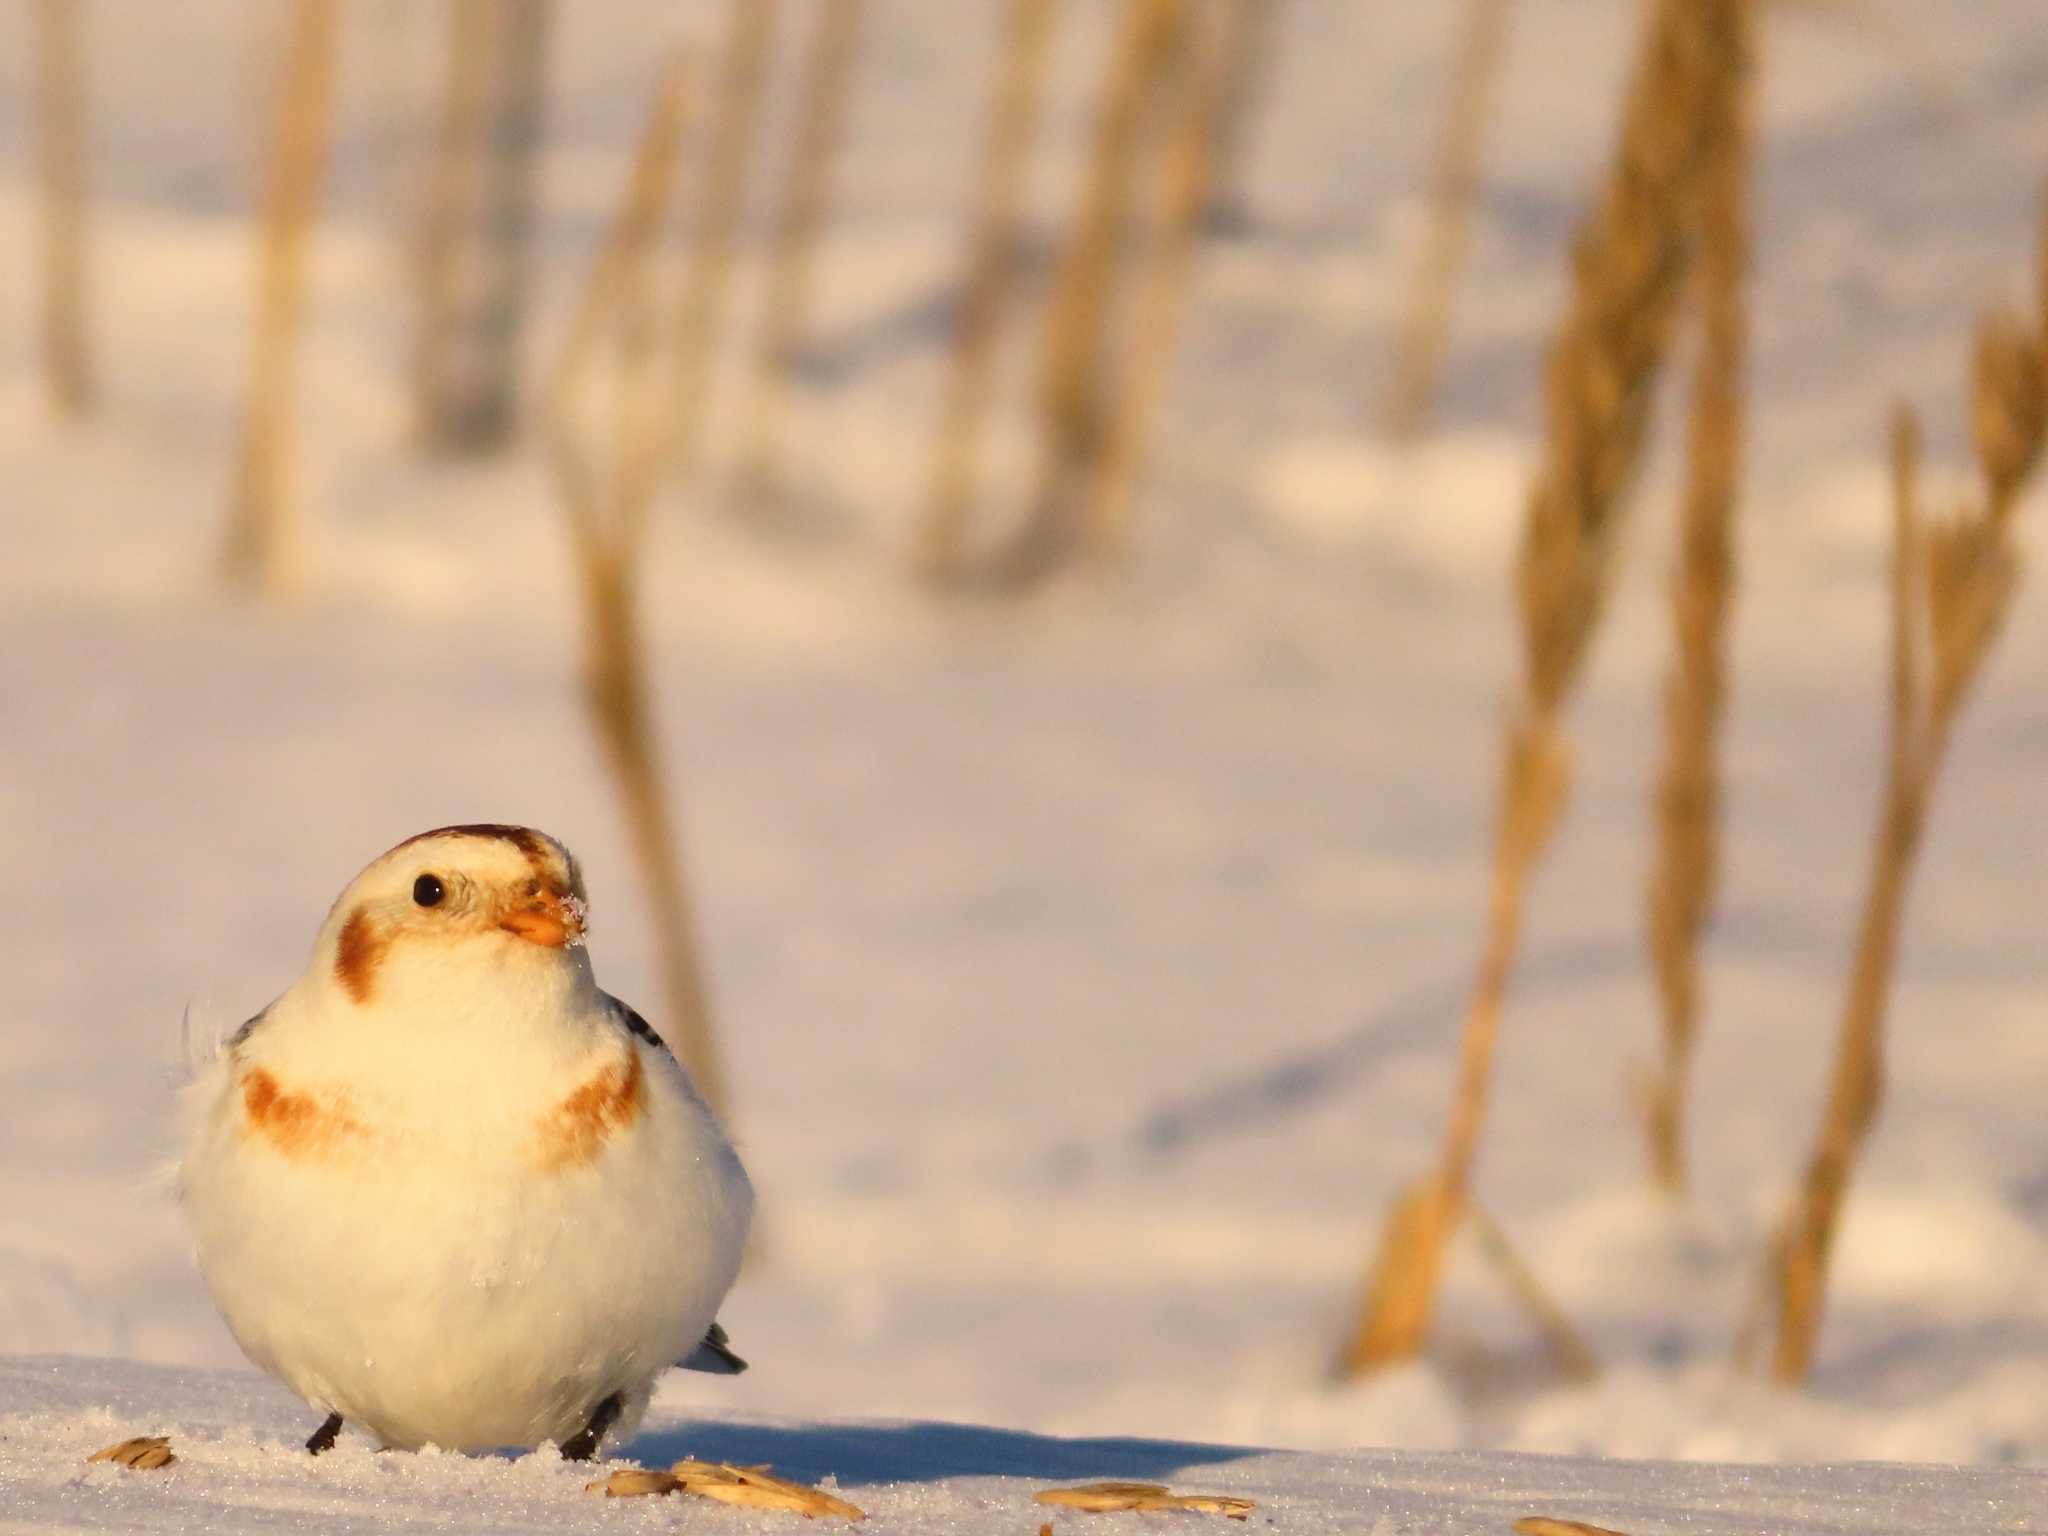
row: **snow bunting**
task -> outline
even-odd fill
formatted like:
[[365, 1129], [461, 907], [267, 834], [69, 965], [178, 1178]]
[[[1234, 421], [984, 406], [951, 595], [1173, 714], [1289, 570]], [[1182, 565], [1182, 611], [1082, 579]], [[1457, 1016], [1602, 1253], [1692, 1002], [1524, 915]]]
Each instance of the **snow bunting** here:
[[584, 940], [584, 886], [575, 860], [555, 840], [525, 828], [479, 824], [429, 831], [383, 854], [348, 886], [327, 916], [305, 974], [234, 1036], [191, 1084], [179, 1186], [206, 1284], [242, 1350], [328, 1417], [307, 1445], [318, 1454], [350, 1420], [390, 1447], [476, 1449], [557, 1443], [569, 1458], [590, 1458], [606, 1433], [629, 1434], [671, 1364], [729, 1372], [744, 1368], [713, 1319], [739, 1268], [753, 1196], [739, 1159], [683, 1069], [643, 1018], [596, 986]]

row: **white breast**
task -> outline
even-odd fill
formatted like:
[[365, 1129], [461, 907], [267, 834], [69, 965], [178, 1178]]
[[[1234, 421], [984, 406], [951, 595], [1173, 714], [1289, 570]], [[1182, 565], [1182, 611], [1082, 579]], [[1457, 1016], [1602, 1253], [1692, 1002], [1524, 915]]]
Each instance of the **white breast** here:
[[566, 1440], [614, 1390], [641, 1401], [654, 1378], [698, 1343], [737, 1272], [751, 1213], [752, 1190], [733, 1150], [670, 1056], [604, 1022], [581, 1039], [581, 1055], [542, 1063], [516, 1051], [501, 1061], [470, 1057], [462, 1075], [360, 1071], [383, 1052], [331, 1051], [301, 1024], [281, 1020], [220, 1057], [194, 1085], [182, 1189], [207, 1284], [242, 1348], [316, 1407], [339, 1412], [395, 1445], [470, 1449]]

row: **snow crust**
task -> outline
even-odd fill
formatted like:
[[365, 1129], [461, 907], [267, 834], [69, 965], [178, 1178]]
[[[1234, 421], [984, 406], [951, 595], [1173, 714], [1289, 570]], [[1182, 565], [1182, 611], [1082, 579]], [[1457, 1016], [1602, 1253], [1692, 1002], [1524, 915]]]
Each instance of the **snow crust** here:
[[[1283, 1531], [1496, 1536], [1526, 1514], [1581, 1520], [1643, 1536], [1751, 1536], [1763, 1530], [1846, 1536], [1935, 1531], [1952, 1536], [2039, 1531], [2048, 1505], [2048, 1469], [1856, 1464], [1758, 1467], [1501, 1454], [1374, 1451], [1310, 1454], [1126, 1437], [1074, 1439], [948, 1423], [878, 1420], [800, 1421], [656, 1412], [623, 1453], [632, 1462], [661, 1466], [683, 1457], [775, 1466], [779, 1474], [826, 1486], [867, 1513], [862, 1530], [932, 1534], [1053, 1524], [1055, 1531], [1187, 1527], [1190, 1515], [1104, 1516], [1051, 1510], [1030, 1500], [1044, 1486], [1114, 1478], [1254, 1499], [1250, 1525]], [[79, 1357], [0, 1357], [0, 1528], [11, 1531], [254, 1532], [286, 1527], [327, 1531], [788, 1531], [801, 1517], [672, 1499], [606, 1500], [584, 1490], [610, 1468], [565, 1463], [549, 1448], [513, 1457], [380, 1453], [350, 1436], [317, 1459], [298, 1446], [307, 1414], [268, 1379], [245, 1372], [183, 1370]], [[170, 1436], [178, 1462], [154, 1473], [84, 1462], [100, 1446], [145, 1430]]]

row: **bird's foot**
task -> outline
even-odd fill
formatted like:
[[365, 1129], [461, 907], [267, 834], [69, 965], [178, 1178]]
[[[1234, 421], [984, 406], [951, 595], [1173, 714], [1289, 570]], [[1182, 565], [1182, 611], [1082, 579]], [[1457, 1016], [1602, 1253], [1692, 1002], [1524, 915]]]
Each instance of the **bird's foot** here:
[[603, 1436], [617, 1420], [622, 1410], [622, 1394], [615, 1392], [599, 1402], [585, 1428], [562, 1445], [560, 1451], [562, 1458], [569, 1461], [586, 1461], [592, 1459]]
[[316, 1456], [333, 1448], [343, 1426], [343, 1415], [333, 1412], [308, 1439], [305, 1447], [308, 1453]]

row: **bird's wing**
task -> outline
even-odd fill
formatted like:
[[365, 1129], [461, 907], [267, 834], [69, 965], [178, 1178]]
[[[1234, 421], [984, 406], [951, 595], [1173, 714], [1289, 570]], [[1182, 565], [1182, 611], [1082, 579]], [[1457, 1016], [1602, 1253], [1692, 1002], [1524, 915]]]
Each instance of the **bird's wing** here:
[[616, 1022], [631, 1033], [655, 1047], [674, 1056], [662, 1038], [635, 1009], [611, 995], [600, 991], [600, 996], [607, 1010]]
[[[701, 1341], [691, 1353], [675, 1363], [680, 1368], [725, 1375], [736, 1375], [748, 1369], [747, 1362], [730, 1348], [726, 1330], [714, 1320]], [[603, 1003], [614, 1020], [631, 1033], [673, 1057], [673, 1053], [653, 1027], [631, 1006], [607, 993], [600, 992]]]
[[747, 1370], [747, 1362], [729, 1348], [728, 1335], [721, 1325], [713, 1321], [702, 1342], [687, 1356], [676, 1363], [679, 1367], [714, 1374], [735, 1375]]

